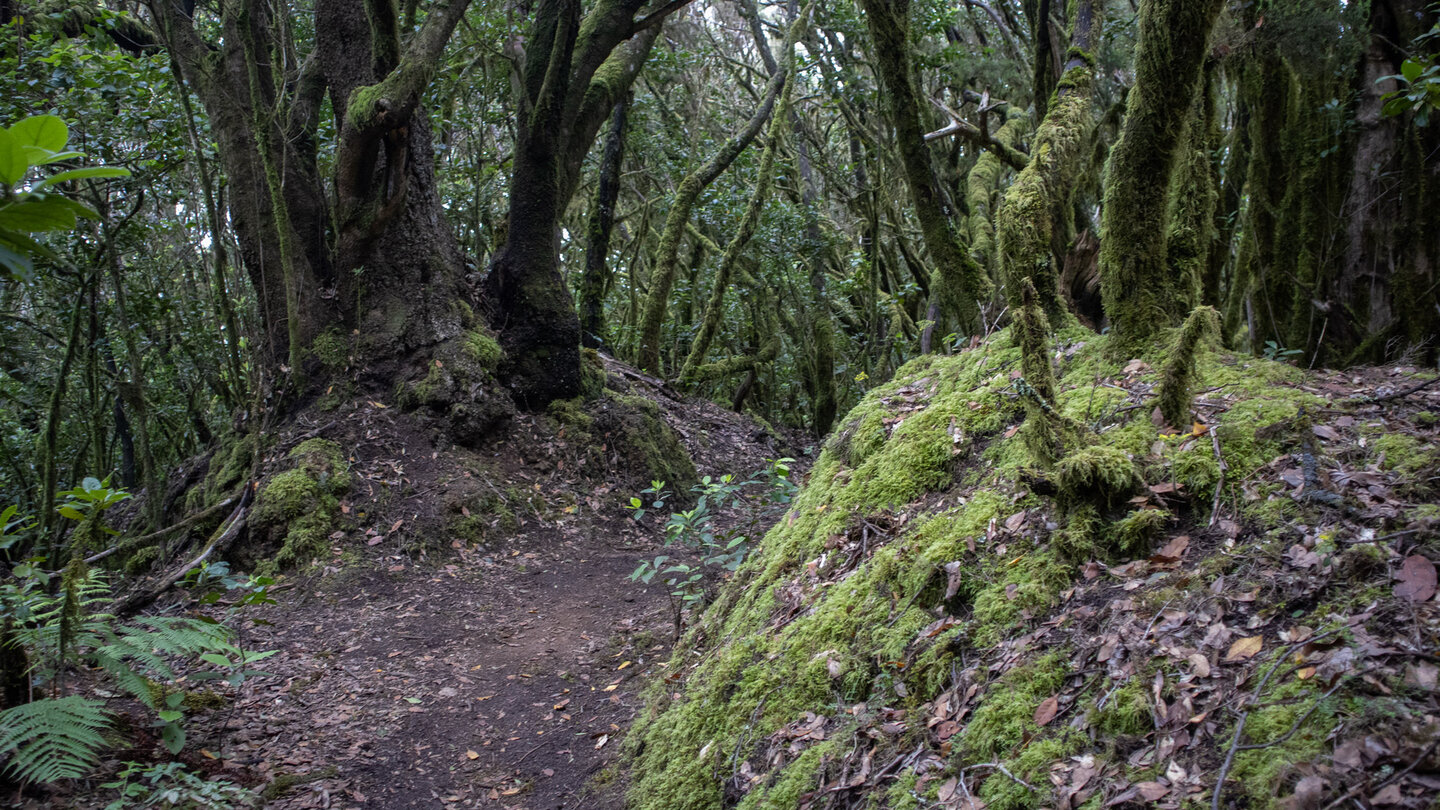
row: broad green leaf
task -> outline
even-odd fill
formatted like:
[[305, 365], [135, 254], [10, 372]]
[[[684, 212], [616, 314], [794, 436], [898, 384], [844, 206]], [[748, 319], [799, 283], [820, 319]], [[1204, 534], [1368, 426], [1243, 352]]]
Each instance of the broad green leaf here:
[[25, 147], [35, 147], [54, 153], [63, 150], [69, 139], [68, 127], [61, 118], [51, 115], [39, 115], [23, 119], [8, 128], [18, 145]]
[[163, 727], [161, 731], [162, 740], [166, 748], [172, 755], [177, 754], [183, 749], [185, 741], [185, 732], [183, 728], [177, 724], [168, 724]]
[[20, 181], [29, 167], [28, 161], [25, 160], [21, 147], [15, 140], [8, 130], [0, 129], [0, 182], [7, 187], [12, 186]]
[[51, 164], [60, 161], [84, 157], [83, 153], [75, 151], [50, 152], [33, 147], [27, 147], [26, 152], [32, 165], [38, 166]]
[[63, 182], [82, 179], [130, 177], [130, 171], [121, 167], [99, 166], [94, 166], [63, 171], [46, 178], [35, 186], [36, 191]]
[[27, 281], [34, 276], [34, 265], [30, 256], [13, 250], [4, 244], [0, 244], [0, 268], [3, 268], [4, 273], [14, 280]]
[[68, 505], [63, 505], [57, 508], [57, 512], [66, 518], [78, 521], [84, 520], [85, 515], [73, 507]]
[[1412, 60], [1407, 59], [1402, 63], [1401, 70], [1401, 75], [1409, 82], [1414, 82], [1419, 78], [1425, 67], [1422, 63]]
[[87, 491], [93, 491], [101, 489], [102, 485], [98, 478], [91, 477], [87, 477], [82, 480], [82, 488]]
[[215, 666], [224, 667], [228, 667], [232, 664], [226, 657], [217, 653], [205, 653], [200, 656], [200, 659]]
[[0, 228], [17, 230], [30, 233], [74, 229], [76, 222], [76, 213], [72, 208], [53, 198], [29, 198], [0, 209]]

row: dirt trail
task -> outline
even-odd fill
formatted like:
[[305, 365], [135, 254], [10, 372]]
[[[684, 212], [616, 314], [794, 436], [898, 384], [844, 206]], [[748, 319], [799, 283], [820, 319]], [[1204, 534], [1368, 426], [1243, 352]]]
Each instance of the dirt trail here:
[[280, 773], [320, 772], [333, 765], [335, 776], [296, 787], [270, 807], [500, 807], [545, 810], [619, 807], [617, 795], [586, 783], [614, 758], [617, 737], [638, 707], [636, 676], [664, 658], [669, 640], [669, 601], [655, 588], [639, 590], [626, 581], [641, 555], [638, 532], [622, 524], [585, 541], [565, 540], [551, 530], [519, 535], [494, 556], [467, 554], [435, 571], [413, 568], [359, 572], [269, 609], [252, 646], [282, 651], [268, 668], [280, 677], [260, 681], [236, 707], [230, 757]]
[[[365, 548], [356, 563], [353, 540], [309, 578], [286, 582], [276, 594], [279, 604], [259, 610], [243, 641], [249, 648], [280, 651], [262, 665], [276, 677], [252, 680], [230, 707], [194, 718], [190, 732], [218, 776], [271, 788], [270, 808], [509, 808], [516, 810], [620, 809], [624, 777], [614, 767], [622, 734], [640, 706], [639, 690], [660, 670], [673, 640], [673, 611], [663, 586], [641, 587], [627, 579], [642, 558], [654, 554], [660, 535], [657, 517], [638, 526], [623, 508], [630, 495], [601, 481], [563, 480], [555, 474], [535, 476], [539, 420], [523, 416], [512, 433], [530, 443], [500, 448], [529, 489], [565, 488], [577, 508], [524, 517], [520, 530], [476, 550], [458, 549], [417, 562], [390, 540]], [[656, 396], [704, 474], [751, 473], [777, 452], [773, 440], [752, 422], [714, 406]], [[432, 455], [429, 447], [407, 439], [409, 464]]]

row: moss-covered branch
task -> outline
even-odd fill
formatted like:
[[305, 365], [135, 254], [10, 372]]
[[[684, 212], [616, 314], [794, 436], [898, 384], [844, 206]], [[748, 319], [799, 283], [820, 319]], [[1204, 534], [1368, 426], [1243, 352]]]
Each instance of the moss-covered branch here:
[[1038, 302], [1049, 319], [1058, 323], [1069, 316], [1059, 289], [1059, 275], [1052, 247], [1058, 217], [1067, 211], [1090, 129], [1094, 88], [1094, 68], [1089, 52], [1093, 42], [1097, 40], [1101, 24], [1099, 3], [1084, 3], [1078, 8], [1074, 40], [1065, 72], [1047, 113], [1037, 131], [1029, 162], [1005, 196], [995, 220], [1002, 275], [1011, 306], [1019, 306], [1023, 281], [1028, 279], [1035, 288]]
[[[639, 361], [640, 368], [653, 372], [659, 372], [660, 335], [676, 272], [679, 244], [696, 201], [703, 190], [731, 165], [756, 137], [770, 116], [787, 78], [787, 72], [782, 70], [770, 78], [762, 103], [742, 129], [730, 137], [706, 163], [685, 177], [677, 190], [662, 231], [649, 292], [641, 322], [641, 339]], [[802, 15], [790, 26], [785, 43], [786, 52], [791, 50], [807, 17]]]
[[971, 330], [979, 327], [978, 302], [988, 296], [987, 282], [982, 271], [963, 246], [952, 220], [954, 214], [944, 200], [935, 179], [920, 120], [920, 98], [910, 74], [908, 31], [910, 0], [861, 0], [871, 38], [876, 69], [887, 97], [906, 182], [928, 251], [937, 268], [940, 282], [936, 292], [948, 315], [956, 318], [962, 329]]

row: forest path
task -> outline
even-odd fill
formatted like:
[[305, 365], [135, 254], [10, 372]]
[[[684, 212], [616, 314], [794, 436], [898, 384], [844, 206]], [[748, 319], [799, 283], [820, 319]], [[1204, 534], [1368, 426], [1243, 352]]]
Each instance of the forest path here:
[[582, 533], [543, 529], [518, 535], [491, 556], [468, 552], [437, 568], [384, 558], [374, 568], [351, 570], [265, 611], [248, 645], [281, 651], [265, 667], [278, 677], [258, 679], [235, 708], [225, 754], [275, 775], [334, 772], [334, 776], [296, 786], [268, 807], [507, 808], [530, 810], [619, 807], [618, 790], [604, 790], [594, 778], [616, 756], [618, 735], [640, 706], [638, 675], [665, 658], [671, 634], [670, 602], [659, 588], [640, 589], [627, 579], [652, 542], [645, 531], [622, 518]]
[[[445, 535], [414, 537], [411, 529], [367, 534], [371, 546], [340, 539], [331, 560], [277, 588], [277, 604], [257, 610], [242, 642], [251, 649], [279, 651], [260, 666], [276, 677], [251, 679], [231, 707], [195, 717], [194, 744], [216, 755], [206, 768], [250, 784], [271, 786], [267, 808], [505, 808], [509, 810], [620, 810], [625, 779], [615, 763], [624, 731], [642, 704], [640, 690], [662, 670], [674, 637], [674, 614], [666, 586], [632, 583], [630, 575], [661, 543], [665, 509], [636, 522], [625, 507], [638, 490], [605, 475], [586, 477], [563, 461], [564, 433], [540, 417], [519, 415], [504, 440], [491, 449], [489, 488], [536, 494], [550, 505], [519, 514], [519, 529], [476, 548]], [[406, 423], [372, 407], [356, 418], [355, 470], [367, 489], [402, 465], [414, 500], [392, 501], [388, 517], [372, 517], [383, 530], [407, 504], [406, 526], [416, 511], [435, 510], [470, 475]], [[701, 475], [750, 474], [766, 468], [766, 459], [786, 454], [758, 423], [708, 402], [678, 398], [637, 383], [683, 440]], [[758, 540], [765, 506], [743, 498], [717, 518]], [[356, 498], [356, 513], [369, 509], [364, 496]], [[414, 555], [415, 541], [432, 553]]]

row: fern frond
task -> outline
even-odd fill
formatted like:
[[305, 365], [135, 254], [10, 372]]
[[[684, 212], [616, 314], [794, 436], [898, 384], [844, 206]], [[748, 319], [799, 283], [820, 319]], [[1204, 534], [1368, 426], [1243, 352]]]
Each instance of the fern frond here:
[[98, 760], [97, 751], [106, 743], [100, 731], [109, 726], [109, 716], [102, 701], [76, 696], [39, 700], [0, 712], [0, 753], [13, 751], [13, 758], [7, 767], [16, 776], [25, 782], [40, 783], [83, 776], [93, 768]]
[[176, 677], [169, 658], [194, 656], [207, 652], [227, 653], [233, 651], [230, 629], [222, 625], [185, 617], [140, 617], [132, 623], [104, 631], [104, 641], [95, 645], [91, 658], [113, 677], [119, 687], [153, 709], [156, 700], [150, 679], [168, 681]]

